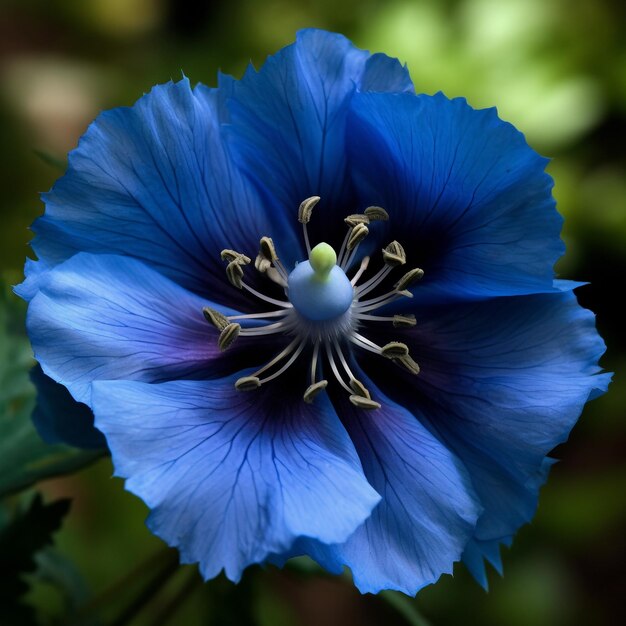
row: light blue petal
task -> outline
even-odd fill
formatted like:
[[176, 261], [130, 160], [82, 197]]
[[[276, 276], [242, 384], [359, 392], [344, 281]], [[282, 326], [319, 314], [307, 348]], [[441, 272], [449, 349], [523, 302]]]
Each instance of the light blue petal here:
[[498, 296], [553, 291], [553, 265], [565, 249], [559, 237], [562, 220], [556, 210], [551, 192], [553, 181], [544, 171], [547, 161], [531, 149], [520, 132], [498, 118], [495, 109], [474, 110], [462, 99], [449, 100], [444, 95], [357, 94], [353, 99], [347, 125], [348, 148], [353, 179], [362, 205], [378, 204], [390, 213], [390, 220], [380, 232], [381, 245], [395, 238], [405, 247], [409, 264], [425, 269], [425, 277], [413, 291], [423, 301], [475, 300]]
[[175, 378], [191, 378], [209, 375], [224, 367], [225, 362], [216, 346], [217, 331], [203, 318], [202, 308], [210, 303], [178, 286], [148, 266], [134, 259], [110, 255], [94, 255], [81, 253], [47, 273], [41, 282], [38, 294], [31, 301], [27, 315], [27, 326], [35, 354], [45, 373], [68, 388], [76, 400], [90, 404], [90, 383], [97, 379], [130, 379], [154, 382]]
[[146, 262], [182, 286], [218, 301], [236, 301], [242, 295], [228, 286], [220, 256], [221, 249], [230, 248], [254, 256], [261, 235], [270, 235], [286, 244], [294, 229], [287, 229], [267, 212], [259, 195], [233, 165], [221, 136], [221, 124], [224, 120], [224, 101], [229, 95], [229, 83], [223, 89], [213, 90], [200, 86], [193, 91], [186, 79], [155, 87], [132, 107], [123, 107], [104, 112], [94, 121], [69, 157], [68, 171], [44, 197], [47, 212], [33, 226], [36, 236], [33, 247], [39, 258], [52, 266], [80, 251], [121, 254], [134, 257]]
[[375, 593], [384, 589], [395, 589], [413, 596], [424, 586], [435, 581], [444, 573], [451, 573], [454, 562], [459, 560], [466, 544], [472, 537], [476, 521], [482, 510], [476, 498], [468, 475], [462, 463], [408, 411], [377, 390], [374, 384], [359, 372], [359, 377], [383, 408], [371, 411], [357, 410], [342, 397], [336, 405], [360, 458], [368, 481], [382, 495], [382, 500], [370, 517], [342, 546], [324, 546], [317, 542], [300, 542], [299, 549], [313, 557], [331, 572], [338, 572], [344, 564], [350, 567], [356, 587], [363, 593]]
[[42, 368], [38, 365], [31, 370], [30, 377], [37, 390], [37, 403], [32, 415], [33, 422], [40, 436], [48, 443], [53, 444], [62, 442], [76, 447], [92, 449], [107, 447], [103, 434], [94, 427], [94, 417], [89, 407], [74, 400], [68, 390], [43, 373]]
[[150, 529], [169, 544], [179, 548], [183, 562], [199, 562], [204, 579], [215, 577], [222, 569], [231, 580], [238, 581], [245, 566], [264, 561], [269, 554], [285, 552], [300, 535], [328, 543], [342, 542], [366, 519], [380, 498], [366, 480], [352, 444], [326, 397], [318, 397], [314, 405], [303, 404], [300, 392], [286, 388], [279, 394], [237, 392], [232, 378], [214, 381], [179, 381], [157, 384], [118, 381], [93, 383], [93, 400], [97, 426], [105, 433], [112, 453], [116, 474], [127, 479], [125, 488], [142, 498], [152, 510], [148, 522]]
[[422, 369], [418, 377], [410, 376], [399, 369], [395, 376], [380, 380], [384, 388], [413, 412], [465, 465], [485, 511], [478, 522], [474, 539], [486, 542], [514, 535], [520, 526], [530, 520], [535, 513], [539, 488], [545, 481], [551, 460], [545, 458], [555, 446], [566, 440], [588, 399], [605, 391], [611, 375], [602, 373], [597, 363], [604, 350], [604, 344], [596, 332], [593, 314], [579, 306], [573, 293], [562, 293], [500, 299], [476, 304], [464, 304], [432, 310], [423, 315], [417, 312], [419, 323], [403, 337]]
[[[336, 223], [343, 228], [342, 220], [351, 210], [346, 200], [349, 189], [345, 143], [346, 117], [351, 99], [357, 90], [380, 91], [413, 91], [408, 72], [398, 61], [379, 54], [372, 56], [366, 51], [356, 49], [344, 36], [319, 30], [305, 30], [298, 33], [296, 42], [268, 59], [257, 73], [251, 68], [235, 87], [233, 99], [228, 102], [232, 125], [230, 139], [242, 158], [242, 164], [259, 185], [271, 190], [286, 219], [295, 221], [299, 203], [309, 196], [319, 195], [322, 199], [315, 213], [321, 215], [330, 208], [341, 212]], [[311, 224], [315, 230], [317, 218]]]

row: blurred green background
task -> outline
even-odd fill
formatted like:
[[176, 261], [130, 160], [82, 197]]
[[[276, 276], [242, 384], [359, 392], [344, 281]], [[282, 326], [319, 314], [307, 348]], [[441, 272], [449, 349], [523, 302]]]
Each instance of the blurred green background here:
[[[561, 276], [591, 282], [577, 292], [582, 303], [596, 312], [598, 326], [609, 347], [602, 365], [616, 374], [609, 394], [589, 405], [567, 444], [553, 453], [560, 459], [542, 493], [537, 518], [520, 532], [513, 546], [504, 553], [504, 579], [491, 570], [489, 594], [476, 585], [462, 567], [419, 594], [415, 604], [431, 625], [457, 624], [554, 626], [625, 623], [626, 434], [624, 414], [626, 358], [622, 311], [616, 299], [623, 294], [626, 261], [626, 6], [621, 0], [324, 0], [297, 2], [286, 0], [0, 0], [0, 269], [9, 283], [19, 282], [29, 236], [28, 225], [44, 210], [37, 193], [48, 189], [61, 172], [37, 156], [36, 150], [63, 159], [101, 109], [131, 104], [154, 84], [182, 76], [213, 85], [218, 68], [239, 78], [250, 59], [258, 67], [265, 57], [293, 40], [296, 29], [310, 25], [343, 32], [360, 47], [398, 57], [407, 63], [418, 92], [465, 96], [474, 107], [497, 106], [500, 116], [516, 125], [536, 150], [550, 157], [559, 209], [566, 219], [563, 235], [569, 249], [557, 268]], [[49, 624], [64, 611], [64, 602], [90, 603], [95, 615], [104, 615], [150, 572], [161, 545], [142, 525], [147, 510], [111, 476], [110, 461], [102, 460], [77, 474], [41, 484], [45, 497], [71, 496], [75, 501], [49, 557], [72, 561], [64, 570], [77, 597], [68, 599], [40, 580], [29, 596]], [[247, 576], [239, 592], [224, 580], [207, 589], [188, 566], [181, 570], [125, 624], [243, 624], [251, 613], [258, 624], [271, 626], [310, 625], [346, 626], [409, 623], [384, 598], [359, 595], [344, 581], [270, 569], [265, 576]]]

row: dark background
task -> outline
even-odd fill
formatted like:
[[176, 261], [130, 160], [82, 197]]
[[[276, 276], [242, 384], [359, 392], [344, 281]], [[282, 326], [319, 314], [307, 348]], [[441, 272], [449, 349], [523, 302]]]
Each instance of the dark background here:
[[[626, 269], [626, 36], [624, 3], [617, 0], [474, 0], [429, 2], [413, 0], [227, 1], [151, 0], [0, 0], [0, 267], [7, 282], [18, 283], [30, 236], [27, 227], [44, 210], [37, 193], [48, 189], [61, 172], [35, 154], [37, 150], [62, 160], [94, 117], [104, 108], [131, 104], [153, 85], [182, 75], [213, 86], [218, 68], [239, 78], [250, 59], [258, 67], [265, 57], [293, 40], [297, 28], [315, 26], [343, 32], [360, 47], [396, 56], [408, 64], [417, 91], [467, 97], [474, 107], [497, 106], [501, 117], [517, 125], [534, 148], [550, 158], [559, 210], [566, 218], [563, 235], [569, 250], [557, 267], [560, 276], [591, 282], [577, 292], [582, 303], [596, 312], [598, 327], [609, 348], [602, 365], [616, 374], [609, 394], [588, 406], [568, 442], [554, 452], [560, 460], [541, 496], [538, 514], [504, 554], [504, 579], [491, 570], [489, 594], [476, 585], [462, 567], [418, 595], [416, 605], [432, 625], [461, 624], [540, 626], [619, 623], [620, 602], [626, 593], [624, 566], [626, 506], [626, 423], [624, 416], [626, 356], [622, 327], [625, 313], [616, 302], [623, 294]], [[361, 596], [344, 581], [270, 569], [264, 576], [248, 575], [241, 589], [219, 580], [210, 595], [188, 567], [149, 601], [132, 624], [158, 624], [167, 599], [181, 591], [178, 611], [166, 624], [243, 624], [236, 616], [243, 593], [259, 624], [270, 626], [403, 624], [403, 619], [384, 598]], [[162, 545], [142, 525], [147, 510], [111, 476], [110, 461], [104, 459], [80, 473], [41, 485], [46, 498], [69, 495], [74, 499], [71, 513], [56, 538], [56, 550], [73, 563], [72, 583], [87, 599], [97, 597], [104, 613], [151, 567], [149, 559]], [[61, 623], [64, 606], [54, 587], [39, 582], [28, 595], [47, 623]], [[102, 599], [102, 594], [135, 567], [136, 572]]]

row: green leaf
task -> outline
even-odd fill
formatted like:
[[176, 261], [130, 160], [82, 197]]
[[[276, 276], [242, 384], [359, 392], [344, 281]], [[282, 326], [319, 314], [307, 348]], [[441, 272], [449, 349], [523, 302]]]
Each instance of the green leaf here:
[[0, 564], [0, 624], [27, 624], [36, 623], [34, 613], [31, 608], [21, 602], [21, 598], [28, 589], [28, 585], [21, 576], [34, 571], [37, 567], [35, 556], [45, 546], [52, 543], [52, 534], [61, 527], [62, 520], [69, 510], [69, 500], [65, 499], [45, 505], [40, 494], [36, 494], [25, 509], [17, 513], [7, 526], [0, 531], [0, 553], [2, 557]]
[[24, 489], [41, 480], [75, 471], [94, 461], [102, 455], [102, 451], [86, 451], [61, 444], [49, 445], [41, 439], [31, 421], [31, 414], [35, 404], [35, 389], [29, 379], [28, 373], [33, 364], [32, 352], [24, 329], [25, 305], [10, 293], [2, 280], [0, 286], [0, 497]]
[[382, 591], [378, 596], [385, 601], [405, 618], [406, 622], [412, 626], [431, 626], [429, 622], [421, 615], [417, 607], [414, 599], [396, 591]]
[[66, 172], [67, 164], [64, 160], [57, 157], [46, 152], [41, 150], [36, 149], [32, 152], [38, 157], [45, 163], [50, 166], [62, 172]]

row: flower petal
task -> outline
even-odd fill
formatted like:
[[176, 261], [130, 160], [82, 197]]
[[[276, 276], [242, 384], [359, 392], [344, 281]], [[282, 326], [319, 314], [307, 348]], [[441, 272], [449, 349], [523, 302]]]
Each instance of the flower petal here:
[[226, 289], [227, 283], [219, 254], [223, 248], [237, 249], [248, 254], [256, 252], [261, 234], [283, 239], [293, 236], [278, 220], [271, 219], [258, 195], [233, 165], [220, 134], [221, 123], [226, 121], [224, 104], [233, 84], [225, 80], [223, 89], [209, 89], [200, 85], [193, 91], [186, 79], [155, 87], [132, 107], [123, 107], [104, 112], [91, 125], [71, 155], [67, 172], [44, 197], [47, 212], [32, 226], [37, 236], [32, 245], [40, 259], [53, 266], [79, 251], [121, 254], [141, 259], [186, 288], [222, 302], [223, 292], [238, 298], [239, 294]]
[[313, 542], [300, 542], [300, 550], [309, 554], [330, 571], [338, 572], [343, 564], [351, 568], [355, 584], [362, 593], [376, 593], [383, 589], [396, 589], [413, 596], [424, 586], [435, 581], [444, 573], [450, 573], [454, 562], [459, 560], [466, 544], [473, 535], [475, 523], [481, 511], [464, 465], [408, 411], [377, 390], [374, 384], [361, 374], [357, 374], [383, 408], [371, 411], [355, 409], [341, 397], [338, 411], [359, 455], [368, 481], [382, 495], [382, 500], [370, 517], [342, 546], [326, 546]]
[[408, 72], [397, 60], [378, 54], [372, 56], [366, 51], [357, 49], [342, 35], [311, 29], [299, 32], [295, 43], [269, 58], [257, 73], [251, 68], [236, 86], [233, 99], [227, 104], [231, 112], [232, 130], [230, 140], [243, 159], [242, 164], [262, 188], [269, 187], [288, 219], [295, 222], [299, 202], [313, 195], [321, 195], [320, 211], [329, 206], [349, 213], [350, 209], [344, 201], [349, 190], [345, 147], [345, 121], [351, 98], [358, 89], [373, 91], [414, 91]]
[[117, 474], [127, 479], [126, 488], [142, 498], [152, 510], [148, 522], [151, 531], [181, 550], [182, 562], [200, 562], [200, 570], [206, 579], [216, 576], [223, 569], [230, 580], [238, 581], [245, 566], [264, 561], [268, 554], [287, 550], [297, 537], [304, 536], [331, 543], [345, 540], [368, 516], [381, 497], [367, 483], [352, 444], [327, 399], [319, 396], [314, 405], [303, 404], [300, 393], [286, 388], [279, 394], [237, 392], [232, 378], [215, 381], [176, 381], [156, 385], [124, 381], [96, 382], [93, 386], [93, 403], [97, 426], [106, 434]]
[[610, 380], [610, 374], [601, 374], [597, 363], [604, 350], [604, 344], [595, 330], [594, 315], [579, 306], [572, 292], [498, 299], [481, 303], [461, 304], [417, 313], [418, 325], [402, 337], [421, 366], [419, 377], [410, 376], [400, 369], [391, 376], [376, 380], [387, 392], [414, 412], [429, 430], [460, 458], [469, 472], [475, 489], [485, 510], [478, 522], [474, 539], [487, 542], [514, 535], [520, 526], [530, 520], [535, 512], [539, 488], [545, 481], [550, 462], [545, 456], [558, 444], [566, 440], [586, 401], [605, 391]]
[[44, 374], [41, 368], [38, 364], [30, 371], [30, 377], [37, 390], [37, 403], [32, 415], [33, 422], [41, 438], [47, 443], [53, 444], [61, 442], [77, 447], [90, 449], [107, 447], [103, 434], [95, 428], [93, 415], [89, 407], [82, 403], [76, 402], [65, 387]]
[[351, 169], [361, 204], [377, 204], [386, 208], [392, 218], [381, 231], [388, 240], [396, 238], [405, 246], [410, 263], [425, 269], [425, 276], [416, 294], [430, 302], [481, 299], [497, 296], [553, 291], [553, 265], [565, 249], [559, 237], [562, 220], [556, 211], [551, 192], [552, 180], [544, 171], [547, 161], [529, 148], [520, 132], [498, 118], [495, 109], [474, 110], [462, 99], [449, 100], [444, 95], [360, 94], [353, 99], [347, 129]]
[[39, 291], [30, 303], [27, 316], [27, 326], [35, 354], [45, 373], [68, 388], [76, 400], [89, 404], [89, 384], [95, 379], [133, 379], [153, 382], [176, 378], [192, 378], [213, 373], [223, 367], [212, 327], [204, 319], [201, 308], [210, 303], [176, 285], [148, 266], [134, 259], [110, 255], [95, 255], [80, 253], [47, 273], [41, 282]]

